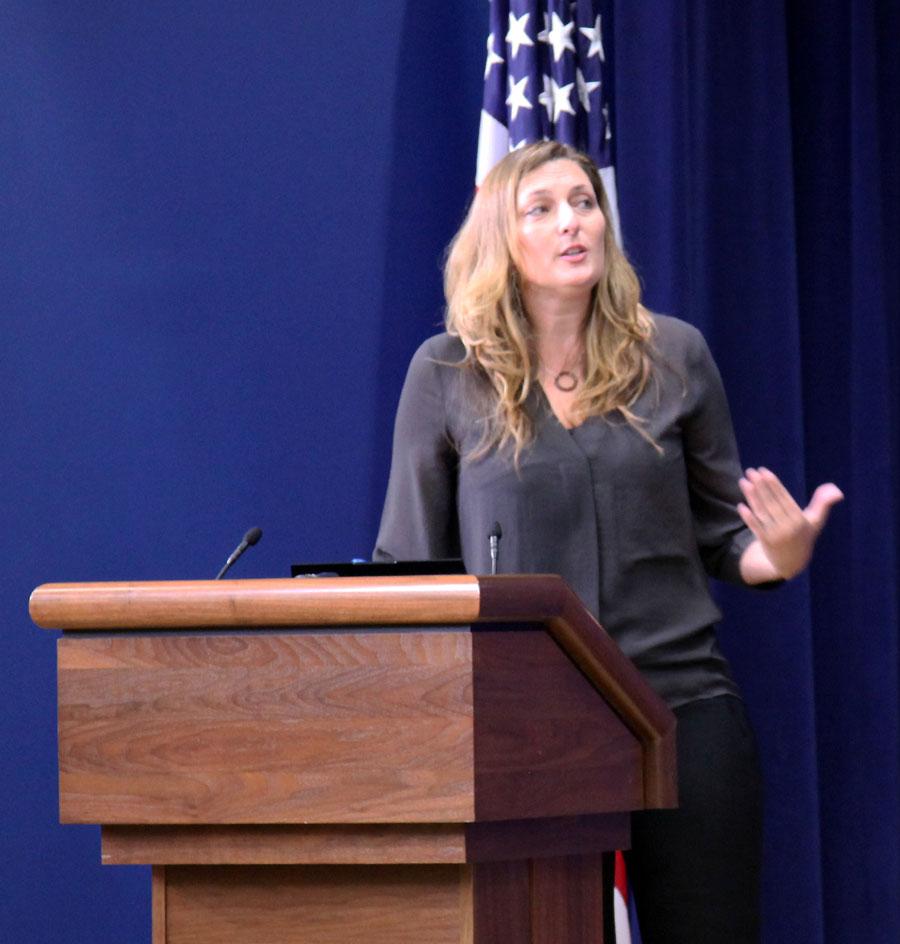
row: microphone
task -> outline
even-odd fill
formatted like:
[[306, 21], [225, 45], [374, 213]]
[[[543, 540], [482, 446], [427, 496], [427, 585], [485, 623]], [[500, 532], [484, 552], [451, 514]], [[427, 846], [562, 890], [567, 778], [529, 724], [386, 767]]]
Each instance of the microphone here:
[[262, 533], [261, 528], [255, 527], [247, 531], [240, 543], [228, 558], [225, 564], [214, 579], [221, 579], [230, 568], [247, 549], [249, 547], [254, 545], [260, 540]]
[[495, 521], [488, 535], [490, 552], [491, 566], [491, 575], [496, 575], [499, 552], [499, 543], [502, 536], [502, 530], [499, 522]]

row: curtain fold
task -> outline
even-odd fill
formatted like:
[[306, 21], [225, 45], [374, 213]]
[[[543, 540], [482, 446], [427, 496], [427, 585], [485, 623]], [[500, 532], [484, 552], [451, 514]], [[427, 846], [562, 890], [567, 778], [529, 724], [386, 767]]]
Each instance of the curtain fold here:
[[895, 4], [874, 0], [856, 3], [768, 4], [766, 10], [710, 1], [662, 0], [652, 6], [620, 3], [616, 14], [618, 151], [620, 202], [625, 243], [644, 281], [648, 304], [698, 324], [710, 340], [729, 393], [744, 462], [773, 467], [803, 502], [820, 481], [835, 480], [847, 493], [823, 536], [810, 574], [769, 595], [723, 589], [723, 637], [759, 732], [767, 787], [766, 865], [764, 915], [766, 942], [900, 941], [898, 837], [900, 833], [898, 637], [898, 332], [900, 209], [898, 194], [898, 15]]

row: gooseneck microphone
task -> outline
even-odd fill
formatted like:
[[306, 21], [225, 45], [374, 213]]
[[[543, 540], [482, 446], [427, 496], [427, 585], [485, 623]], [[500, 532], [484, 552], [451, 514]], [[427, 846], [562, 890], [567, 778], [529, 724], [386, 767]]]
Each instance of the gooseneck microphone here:
[[260, 540], [262, 533], [261, 528], [255, 527], [247, 531], [240, 543], [228, 558], [225, 564], [217, 575], [215, 579], [221, 579], [229, 569], [247, 549], [249, 547], [254, 545]]
[[499, 543], [502, 536], [502, 530], [499, 522], [495, 521], [488, 535], [489, 541], [490, 556], [491, 562], [491, 575], [496, 575], [499, 553]]

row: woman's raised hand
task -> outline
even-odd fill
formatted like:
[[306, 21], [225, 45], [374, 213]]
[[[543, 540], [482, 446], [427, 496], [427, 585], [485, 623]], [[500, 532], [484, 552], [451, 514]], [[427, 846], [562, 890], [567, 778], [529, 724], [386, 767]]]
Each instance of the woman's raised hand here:
[[[815, 543], [826, 522], [832, 507], [843, 499], [843, 494], [834, 483], [821, 484], [815, 491], [808, 505], [802, 510], [776, 475], [767, 468], [748, 469], [739, 484], [746, 502], [738, 504], [737, 509], [742, 519], [758, 540], [747, 549], [741, 563], [741, 571], [750, 583], [779, 578], [790, 579], [804, 570], [810, 561]], [[766, 563], [771, 566], [771, 573], [767, 573]]]

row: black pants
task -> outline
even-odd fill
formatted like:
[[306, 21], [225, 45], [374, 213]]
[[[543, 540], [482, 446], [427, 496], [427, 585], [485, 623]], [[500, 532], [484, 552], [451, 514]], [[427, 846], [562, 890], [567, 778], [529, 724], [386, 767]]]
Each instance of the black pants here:
[[729, 695], [694, 702], [674, 710], [678, 721], [677, 740], [679, 803], [678, 810], [641, 812], [632, 816], [632, 847], [625, 857], [639, 918], [643, 944], [758, 944], [762, 827], [762, 790], [755, 740], [740, 699]]

